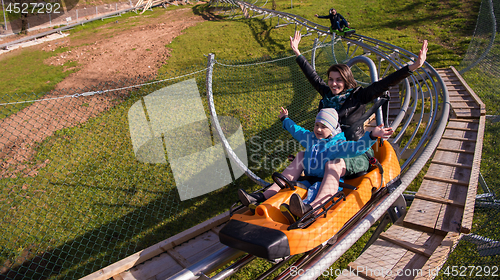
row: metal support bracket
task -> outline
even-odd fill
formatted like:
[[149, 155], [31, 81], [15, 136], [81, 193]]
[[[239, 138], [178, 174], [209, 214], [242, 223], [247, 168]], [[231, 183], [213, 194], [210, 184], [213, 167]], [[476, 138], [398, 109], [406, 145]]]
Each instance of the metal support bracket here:
[[400, 217], [405, 216], [406, 212], [406, 201], [403, 195], [400, 195], [398, 199], [394, 203], [380, 219], [380, 223], [366, 244], [362, 251], [363, 252], [371, 245], [377, 240], [380, 235], [385, 229], [389, 222], [395, 223]]

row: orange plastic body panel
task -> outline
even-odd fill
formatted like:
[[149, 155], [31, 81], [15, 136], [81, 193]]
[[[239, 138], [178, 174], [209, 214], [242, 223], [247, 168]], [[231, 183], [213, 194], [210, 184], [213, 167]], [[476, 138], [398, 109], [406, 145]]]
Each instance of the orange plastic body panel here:
[[[295, 192], [299, 194], [302, 198], [306, 197], [307, 191], [301, 188], [297, 188], [293, 191], [287, 188], [282, 190], [275, 195], [259, 205], [256, 209], [255, 215], [248, 211], [242, 214], [235, 214], [230, 218], [253, 224], [282, 231], [287, 236], [291, 255], [302, 253], [312, 249], [326, 242], [338, 232], [344, 225], [353, 216], [370, 200], [372, 193], [372, 187], [379, 188], [381, 176], [378, 168], [363, 176], [352, 180], [345, 180], [346, 183], [358, 187], [358, 190], [344, 190], [346, 197], [345, 201], [342, 200], [329, 210], [326, 219], [323, 215], [315, 221], [312, 225], [304, 229], [287, 230], [289, 223], [279, 210], [279, 206], [283, 203], [288, 203], [290, 195]], [[376, 157], [382, 165], [384, 169], [384, 185], [395, 178], [400, 174], [400, 166], [396, 155], [391, 145], [387, 142], [381, 147], [378, 141], [373, 147]]]

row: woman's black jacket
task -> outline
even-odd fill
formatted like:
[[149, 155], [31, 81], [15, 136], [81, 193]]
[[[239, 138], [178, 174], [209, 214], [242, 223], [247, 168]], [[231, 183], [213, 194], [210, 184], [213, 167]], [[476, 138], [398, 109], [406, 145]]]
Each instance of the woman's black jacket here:
[[[339, 121], [342, 127], [342, 129], [345, 133], [365, 112], [366, 104], [379, 97], [392, 86], [395, 86], [412, 73], [407, 66], [406, 66], [378, 81], [373, 83], [365, 88], [361, 87], [356, 87], [351, 94], [338, 111]], [[296, 61], [313, 87], [318, 91], [323, 98], [333, 96], [328, 84], [323, 81], [304, 56], [301, 55], [296, 58]], [[345, 135], [347, 140], [356, 141], [365, 134], [363, 125], [361, 125], [351, 131], [350, 135]], [[321, 101], [318, 108], [321, 109], [323, 104]]]

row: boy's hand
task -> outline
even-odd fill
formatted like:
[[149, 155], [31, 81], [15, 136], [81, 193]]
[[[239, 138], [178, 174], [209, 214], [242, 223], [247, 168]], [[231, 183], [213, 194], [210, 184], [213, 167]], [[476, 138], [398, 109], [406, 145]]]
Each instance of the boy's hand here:
[[284, 117], [288, 117], [288, 110], [282, 107], [281, 108], [279, 115], [279, 119], [282, 119]]
[[390, 136], [391, 136], [394, 131], [393, 130], [391, 127], [384, 128], [383, 125], [383, 124], [380, 125], [374, 128], [375, 129], [371, 132], [373, 137], [377, 137], [378, 138], [382, 137], [382, 138], [386, 139]]

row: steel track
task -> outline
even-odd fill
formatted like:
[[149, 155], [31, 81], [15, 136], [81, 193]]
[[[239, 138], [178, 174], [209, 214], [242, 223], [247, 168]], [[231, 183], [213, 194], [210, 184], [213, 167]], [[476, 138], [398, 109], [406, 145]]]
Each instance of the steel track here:
[[[303, 254], [299, 259], [291, 263], [292, 256], [275, 263], [269, 270], [260, 275], [255, 279], [266, 279], [274, 272], [283, 267], [287, 267], [276, 279], [315, 279], [325, 271], [366, 232], [392, 206], [418, 174], [437, 147], [447, 123], [450, 108], [448, 93], [443, 81], [435, 69], [426, 62], [424, 67], [414, 73], [402, 83], [401, 95], [397, 101], [398, 109], [392, 118], [391, 127], [401, 129], [390, 142], [394, 146], [400, 147], [399, 151], [405, 161], [402, 165], [400, 180], [386, 193], [381, 195], [373, 204], [366, 208], [362, 216], [340, 235], [332, 238], [329, 242]], [[312, 56], [314, 65], [314, 49], [319, 46], [330, 43], [340, 44], [344, 47], [346, 59], [340, 63], [350, 63], [375, 58], [379, 71], [370, 75], [377, 76], [375, 80], [388, 74], [391, 70], [398, 69], [417, 56], [404, 49], [382, 41], [357, 34], [343, 39], [329, 33], [328, 28], [292, 14], [272, 10], [242, 1], [226, 0], [211, 1], [213, 6], [222, 6], [228, 8], [234, 17], [242, 16], [266, 19], [279, 18], [276, 27], [293, 24], [296, 30], [305, 31], [304, 36], [317, 34]], [[210, 247], [218, 249], [195, 262], [187, 262], [182, 270], [173, 275], [156, 276], [156, 279], [226, 279], [256, 258], [220, 244]], [[215, 107], [212, 89], [212, 77], [215, 60], [213, 55], [209, 55], [206, 82], [208, 103], [213, 123], [227, 153], [251, 179], [261, 186], [269, 184], [257, 176], [239, 159], [222, 132]], [[204, 231], [196, 235], [203, 240], [203, 235], [217, 233], [222, 223], [217, 222], [209, 227], [203, 226]], [[182, 246], [194, 240], [181, 243], [176, 238], [171, 244], [160, 249], [165, 251], [169, 248]], [[236, 260], [238, 260], [211, 278], [205, 276], [220, 268]], [[313, 273], [298, 275], [292, 273], [299, 268]], [[402, 138], [410, 139], [403, 144]], [[182, 257], [175, 262], [183, 263]], [[222, 220], [226, 221], [229, 217], [225, 216]], [[146, 255], [139, 251], [138, 255]]]
[[[410, 134], [410, 140], [400, 149], [401, 154], [410, 154], [402, 166], [401, 180], [399, 185], [370, 206], [363, 218], [330, 244], [325, 244], [304, 254], [301, 258], [292, 264], [275, 279], [289, 279], [293, 278], [308, 279], [315, 279], [359, 239], [385, 212], [397, 199], [420, 171], [432, 154], [440, 140], [448, 119], [448, 115], [450, 108], [446, 88], [440, 76], [432, 66], [426, 63], [422, 71], [416, 72], [403, 83], [404, 100], [401, 104], [401, 108], [391, 124], [393, 128], [401, 127], [399, 134], [391, 141], [393, 145], [398, 145], [412, 123], [417, 125]], [[365, 57], [375, 56], [379, 66], [379, 77], [385, 76], [392, 68], [397, 69], [418, 56], [394, 45], [372, 38], [356, 34], [346, 38], [337, 38], [329, 32], [329, 28], [315, 23], [296, 15], [272, 10], [241, 1], [219, 1], [240, 7], [245, 15], [249, 17], [249, 10], [253, 13], [252, 17], [260, 17], [264, 20], [275, 17], [279, 18], [277, 27], [290, 24], [294, 24], [298, 30], [317, 34], [316, 44], [321, 44], [329, 37], [334, 41], [343, 41], [345, 46], [347, 60], [351, 60], [359, 55], [360, 50]], [[215, 276], [214, 279], [223, 279], [232, 274], [248, 263], [251, 257], [247, 256], [242, 262], [237, 262], [221, 273], [225, 277]], [[207, 88], [212, 117], [216, 119], [217, 114], [213, 102], [211, 88], [211, 71], [207, 75]], [[289, 263], [289, 258], [276, 264], [257, 279], [263, 279], [279, 268]], [[291, 269], [304, 268], [310, 271], [317, 272], [300, 276], [292, 275]], [[249, 171], [245, 166], [239, 166], [255, 181], [262, 185], [262, 180]], [[428, 111], [417, 110], [418, 106], [424, 107], [424, 103], [430, 105]], [[235, 156], [230, 146], [225, 144], [226, 151]], [[417, 137], [418, 129], [423, 129], [423, 133]], [[389, 63], [383, 70], [381, 66], [385, 62]], [[220, 138], [225, 141], [223, 133], [219, 133]], [[209, 60], [209, 69], [211, 64], [212, 56]], [[242, 162], [236, 157], [232, 157], [237, 161]], [[425, 103], [427, 97], [430, 101]], [[319, 43], [320, 38], [324, 39]]]

